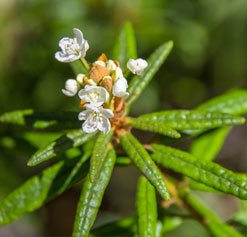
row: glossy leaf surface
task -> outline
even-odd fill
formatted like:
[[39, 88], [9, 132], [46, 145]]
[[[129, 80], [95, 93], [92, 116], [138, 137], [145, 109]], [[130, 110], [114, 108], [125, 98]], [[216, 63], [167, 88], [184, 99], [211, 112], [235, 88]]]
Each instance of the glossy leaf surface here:
[[77, 147], [83, 144], [90, 139], [96, 134], [94, 133], [89, 134], [83, 132], [82, 129], [78, 129], [69, 132], [52, 142], [45, 147], [39, 150], [33, 155], [32, 156], [28, 162], [29, 167], [30, 166], [34, 166], [42, 162], [46, 161], [67, 150], [74, 147]]
[[164, 180], [161, 173], [155, 164], [152, 160], [148, 153], [139, 142], [132, 134], [128, 133], [123, 135], [120, 138], [121, 143], [125, 151], [133, 162], [153, 185], [157, 190], [162, 197], [166, 200], [170, 197]]
[[141, 176], [139, 179], [137, 190], [137, 195], [136, 204], [137, 208], [138, 224], [137, 226], [138, 236], [149, 237], [154, 236], [156, 235], [157, 219], [157, 208], [155, 190], [154, 188], [145, 177]]
[[106, 158], [103, 163], [99, 170], [99, 173], [93, 183], [88, 174], [85, 181], [83, 185], [81, 196], [78, 205], [74, 225], [73, 236], [88, 236], [90, 230], [93, 224], [103, 197], [104, 192], [109, 182], [113, 168], [115, 163], [116, 157], [115, 151], [112, 148], [107, 154]]
[[234, 195], [242, 199], [247, 199], [247, 180], [242, 179], [231, 171], [226, 169], [215, 163], [211, 162], [206, 162], [196, 158], [188, 153], [172, 148], [161, 145], [152, 145], [153, 153], [152, 157], [156, 162], [165, 167], [185, 175], [197, 181], [215, 189], [222, 192]]

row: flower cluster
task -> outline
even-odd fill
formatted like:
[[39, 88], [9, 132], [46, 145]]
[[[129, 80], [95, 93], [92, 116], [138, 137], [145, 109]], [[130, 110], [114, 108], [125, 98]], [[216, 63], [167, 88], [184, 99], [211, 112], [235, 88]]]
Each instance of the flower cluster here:
[[[84, 58], [89, 47], [87, 40], [84, 39], [81, 31], [77, 28], [73, 29], [74, 34], [74, 38], [70, 38], [66, 37], [61, 39], [59, 42], [60, 51], [55, 54], [55, 58], [59, 61], [64, 63], [71, 62], [81, 59], [83, 64], [90, 68], [88, 74], [89, 75], [81, 74], [77, 75], [76, 79], [68, 79], [65, 84], [65, 88], [61, 91], [67, 96], [75, 96], [77, 93], [81, 101], [79, 106], [85, 110], [79, 113], [79, 120], [86, 120], [82, 125], [83, 132], [90, 133], [99, 130], [106, 134], [110, 131], [111, 125], [110, 118], [114, 117], [114, 104], [117, 98], [124, 99], [130, 94], [127, 92], [128, 84], [118, 61], [108, 60], [105, 54], [103, 54], [93, 63], [89, 66]], [[130, 59], [127, 64], [127, 68], [134, 74], [140, 75], [148, 65], [146, 61], [142, 59]]]

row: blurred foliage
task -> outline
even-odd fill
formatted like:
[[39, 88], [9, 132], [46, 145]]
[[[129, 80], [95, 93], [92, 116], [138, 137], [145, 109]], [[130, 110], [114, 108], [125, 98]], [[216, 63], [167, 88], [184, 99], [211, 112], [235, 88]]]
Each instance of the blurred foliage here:
[[[61, 37], [71, 34], [71, 29], [76, 27], [82, 30], [86, 39], [90, 42], [90, 48], [87, 57], [90, 61], [103, 51], [109, 56], [121, 25], [127, 20], [133, 23], [135, 31], [139, 56], [145, 58], [159, 45], [167, 40], [174, 40], [174, 49], [166, 63], [157, 74], [156, 78], [144, 92], [132, 107], [132, 114], [137, 115], [162, 109], [179, 108], [191, 109], [207, 99], [219, 94], [233, 87], [246, 87], [246, 49], [247, 27], [246, 0], [207, 0], [187, 0], [183, 1], [173, 0], [65, 0], [0, 0], [0, 84], [0, 113], [16, 109], [33, 108], [39, 111], [77, 111], [76, 98], [67, 98], [60, 91], [64, 86], [65, 78], [72, 78], [73, 74], [69, 66], [61, 64], [54, 59], [54, 54], [58, 48], [57, 43]], [[29, 155], [49, 141], [58, 138], [60, 134], [54, 133], [41, 135], [34, 134], [20, 130], [19, 135], [12, 136], [10, 130], [0, 127], [0, 198], [17, 186], [41, 168], [26, 169], [26, 163]], [[209, 236], [200, 225], [188, 220], [173, 232], [166, 236], [184, 236], [188, 233], [192, 236], [198, 236], [198, 232], [203, 236]], [[68, 151], [68, 157], [72, 156], [77, 150]], [[12, 153], [9, 148], [14, 148]]]

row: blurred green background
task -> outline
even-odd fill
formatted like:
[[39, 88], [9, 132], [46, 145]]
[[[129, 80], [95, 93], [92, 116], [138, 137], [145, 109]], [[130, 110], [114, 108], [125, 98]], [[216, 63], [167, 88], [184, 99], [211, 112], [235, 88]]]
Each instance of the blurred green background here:
[[[132, 108], [132, 114], [135, 115], [165, 109], [193, 108], [204, 101], [233, 87], [247, 88], [247, 75], [246, 71], [247, 55], [247, 11], [246, 0], [116, 0], [0, 0], [0, 113], [12, 110], [20, 109], [33, 108], [38, 111], [79, 111], [77, 98], [69, 98], [60, 93], [66, 79], [74, 77], [69, 65], [60, 63], [54, 59], [54, 54], [58, 49], [58, 41], [65, 36], [72, 37], [72, 31], [74, 27], [81, 29], [90, 45], [90, 49], [87, 55], [87, 59], [92, 62], [103, 52], [111, 57], [111, 51], [121, 26], [127, 20], [132, 22], [135, 30], [139, 57], [146, 58], [158, 46], [165, 41], [173, 39], [175, 47], [165, 64], [145, 91]], [[18, 236], [69, 235], [79, 191], [73, 190], [66, 193], [59, 199], [31, 215], [27, 215], [12, 225], [0, 229], [0, 236]], [[25, 164], [28, 158], [35, 150], [37, 146], [30, 150], [30, 146], [22, 139], [11, 140], [3, 131], [4, 136], [0, 137], [0, 143], [7, 147], [19, 147], [18, 152], [13, 154], [9, 151], [2, 150], [0, 157], [0, 199], [24, 180], [36, 172], [38, 168], [27, 168]], [[102, 208], [109, 211], [109, 218], [115, 213], [134, 214], [135, 184], [138, 172], [129, 168], [125, 170], [118, 168], [114, 173], [111, 184], [106, 193]], [[247, 171], [246, 127], [242, 126], [232, 131], [221, 152], [219, 162], [225, 166], [240, 172]], [[236, 208], [236, 200], [228, 197], [219, 201], [223, 205], [231, 206], [229, 214], [219, 208], [218, 213], [226, 220]], [[198, 236], [198, 231], [202, 231], [200, 236], [209, 236], [200, 226], [194, 232], [178, 231], [170, 236]], [[131, 174], [130, 181], [126, 184], [121, 180], [127, 173]], [[208, 198], [214, 200], [212, 207], [218, 199]], [[61, 215], [68, 216], [63, 220]], [[58, 225], [63, 226], [59, 231]], [[108, 215], [104, 213], [103, 218]], [[193, 226], [193, 223], [186, 223]]]

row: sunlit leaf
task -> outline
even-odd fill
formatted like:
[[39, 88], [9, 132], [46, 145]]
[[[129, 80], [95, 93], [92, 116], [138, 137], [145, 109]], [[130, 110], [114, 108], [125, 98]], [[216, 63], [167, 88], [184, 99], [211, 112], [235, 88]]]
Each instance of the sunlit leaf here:
[[166, 200], [170, 197], [164, 180], [161, 173], [155, 164], [152, 160], [148, 153], [139, 142], [132, 134], [128, 133], [120, 136], [120, 140], [123, 147], [125, 151], [133, 162], [153, 185], [157, 190], [162, 197]]
[[81, 145], [90, 139], [96, 134], [94, 133], [89, 133], [91, 134], [85, 133], [81, 130], [83, 129], [78, 129], [68, 132], [64, 135], [54, 141], [50, 143], [45, 147], [41, 149], [40, 149], [33, 155], [32, 156], [28, 162], [29, 167], [30, 166], [34, 166], [42, 162], [46, 161], [67, 150], [71, 148], [80, 146]]
[[98, 171], [98, 175], [94, 181], [92, 182], [88, 174], [84, 183], [82, 190], [81, 196], [78, 204], [75, 221], [74, 225], [73, 236], [88, 236], [90, 230], [93, 224], [97, 214], [99, 207], [101, 203], [104, 192], [109, 182], [113, 168], [115, 163], [116, 157], [115, 151], [112, 149], [108, 151], [106, 158]]
[[197, 107], [198, 110], [205, 110], [214, 112], [215, 111], [219, 111], [224, 113], [233, 114], [235, 115], [247, 113], [247, 90], [241, 89], [243, 90], [238, 89], [240, 90], [233, 90], [227, 93], [214, 98], [208, 101]]
[[0, 207], [0, 226], [5, 225], [12, 221], [13, 221], [22, 215], [27, 212], [31, 212], [36, 209], [40, 207], [48, 200], [60, 194], [68, 188], [72, 184], [78, 181], [84, 177], [88, 171], [89, 166], [89, 162], [84, 163], [89, 157], [90, 153], [86, 153], [81, 159], [74, 159], [66, 162], [62, 161], [56, 164], [51, 166], [43, 171], [39, 174], [33, 177], [27, 181], [21, 186], [15, 190], [10, 194], [1, 202]]
[[196, 110], [192, 111], [186, 110], [172, 110], [170, 111], [165, 111], [148, 114], [143, 115], [139, 117], [140, 119], [152, 122], [159, 121], [157, 122], [162, 123], [165, 125], [179, 130], [194, 129], [212, 128], [219, 127], [227, 125], [239, 125], [244, 123], [245, 119], [241, 117], [217, 112], [198, 111]]
[[130, 124], [135, 128], [137, 128], [143, 130], [160, 133], [161, 134], [171, 137], [176, 138], [180, 138], [181, 136], [177, 131], [172, 128], [168, 126], [167, 126], [161, 122], [157, 121], [148, 121], [144, 119], [140, 118], [129, 118], [129, 124]]
[[107, 146], [112, 137], [113, 133], [113, 131], [111, 131], [107, 134], [105, 134], [101, 132], [97, 138], [94, 146], [90, 163], [90, 170], [89, 172], [91, 181], [94, 182], [97, 177], [98, 176], [105, 159], [106, 159], [107, 151]]
[[186, 152], [182, 151], [172, 148], [161, 145], [154, 144], [152, 147], [153, 151], [152, 158], [159, 164], [165, 167], [185, 175], [197, 181], [215, 189], [222, 192], [234, 195], [242, 199], [247, 199], [247, 180], [242, 179], [231, 171], [226, 169], [215, 163], [198, 159]]
[[139, 179], [137, 190], [137, 196], [136, 203], [137, 209], [138, 223], [137, 227], [138, 236], [155, 236], [156, 234], [157, 220], [157, 208], [155, 190], [154, 188], [145, 177], [141, 176]]

